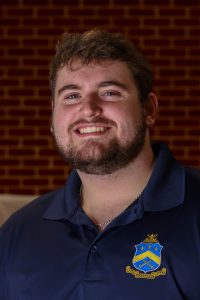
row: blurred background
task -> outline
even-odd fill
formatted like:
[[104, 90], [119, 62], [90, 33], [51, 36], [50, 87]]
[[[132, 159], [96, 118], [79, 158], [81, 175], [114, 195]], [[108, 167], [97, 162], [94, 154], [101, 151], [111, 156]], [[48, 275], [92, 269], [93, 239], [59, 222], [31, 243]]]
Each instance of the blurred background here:
[[158, 96], [160, 108], [159, 117], [152, 135], [152, 139], [164, 141], [170, 147], [177, 159], [188, 165], [200, 167], [200, 5], [200, 1], [193, 0], [66, 0], [0, 0], [0, 146], [0, 194], [11, 194], [38, 195], [59, 187], [64, 183], [70, 171], [70, 167], [57, 155], [50, 132], [51, 110], [51, 98], [48, 82], [48, 73], [50, 61], [54, 52], [56, 41], [63, 32], [81, 32], [94, 28], [106, 29], [115, 32], [120, 32], [140, 46], [153, 66], [155, 76], [154, 89]]

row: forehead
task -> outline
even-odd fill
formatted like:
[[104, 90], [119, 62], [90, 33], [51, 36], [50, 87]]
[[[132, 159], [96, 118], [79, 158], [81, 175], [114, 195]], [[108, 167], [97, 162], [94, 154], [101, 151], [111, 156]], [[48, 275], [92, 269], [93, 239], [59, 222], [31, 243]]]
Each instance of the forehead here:
[[84, 85], [88, 83], [91, 85], [96, 84], [102, 81], [108, 81], [117, 80], [127, 85], [135, 85], [132, 73], [129, 69], [127, 63], [120, 61], [116, 61], [108, 60], [99, 62], [93, 61], [88, 64], [84, 64], [80, 61], [77, 60], [70, 64], [64, 66], [58, 71], [57, 75], [56, 86], [56, 90], [60, 89], [63, 84], [75, 84]]

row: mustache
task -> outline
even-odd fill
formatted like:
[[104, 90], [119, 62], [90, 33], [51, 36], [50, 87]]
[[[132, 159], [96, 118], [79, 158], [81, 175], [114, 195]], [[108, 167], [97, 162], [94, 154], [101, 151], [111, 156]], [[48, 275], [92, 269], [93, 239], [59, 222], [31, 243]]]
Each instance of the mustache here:
[[72, 129], [80, 124], [83, 125], [83, 124], [87, 124], [87, 125], [92, 123], [93, 124], [98, 123], [99, 125], [99, 123], [103, 125], [111, 126], [115, 126], [117, 124], [113, 121], [108, 119], [102, 118], [97, 118], [90, 121], [86, 120], [82, 118], [83, 119], [79, 119], [71, 124], [69, 127], [69, 130], [73, 130]]

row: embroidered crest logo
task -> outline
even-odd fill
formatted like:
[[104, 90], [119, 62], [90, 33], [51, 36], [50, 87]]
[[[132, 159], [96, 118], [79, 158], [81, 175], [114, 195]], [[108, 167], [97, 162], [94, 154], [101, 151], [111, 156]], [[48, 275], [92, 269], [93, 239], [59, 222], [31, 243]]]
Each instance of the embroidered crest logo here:
[[126, 267], [126, 271], [127, 273], [131, 273], [133, 275], [137, 278], [141, 278], [152, 279], [161, 275], [166, 275], [166, 269], [164, 268], [160, 271], [154, 272], [160, 267], [161, 263], [161, 254], [163, 247], [159, 242], [157, 238], [157, 234], [148, 234], [144, 241], [135, 246], [136, 250], [132, 261], [133, 265], [136, 270], [133, 269], [129, 266]]

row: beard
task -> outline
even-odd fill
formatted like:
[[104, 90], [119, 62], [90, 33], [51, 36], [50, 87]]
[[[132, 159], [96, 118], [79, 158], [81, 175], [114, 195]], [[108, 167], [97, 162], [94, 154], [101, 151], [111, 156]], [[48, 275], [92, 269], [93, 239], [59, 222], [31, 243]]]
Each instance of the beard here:
[[61, 157], [69, 163], [74, 168], [78, 170], [88, 174], [99, 175], [107, 175], [111, 174], [120, 169], [127, 166], [130, 163], [134, 161], [141, 151], [143, 147], [145, 141], [145, 137], [147, 128], [143, 118], [142, 117], [138, 125], [137, 123], [135, 134], [129, 141], [125, 141], [120, 143], [117, 138], [111, 139], [107, 144], [98, 142], [93, 139], [86, 141], [81, 149], [77, 149], [72, 143], [65, 146], [59, 144], [58, 138], [54, 133], [54, 129], [53, 132], [54, 140], [58, 151]]

